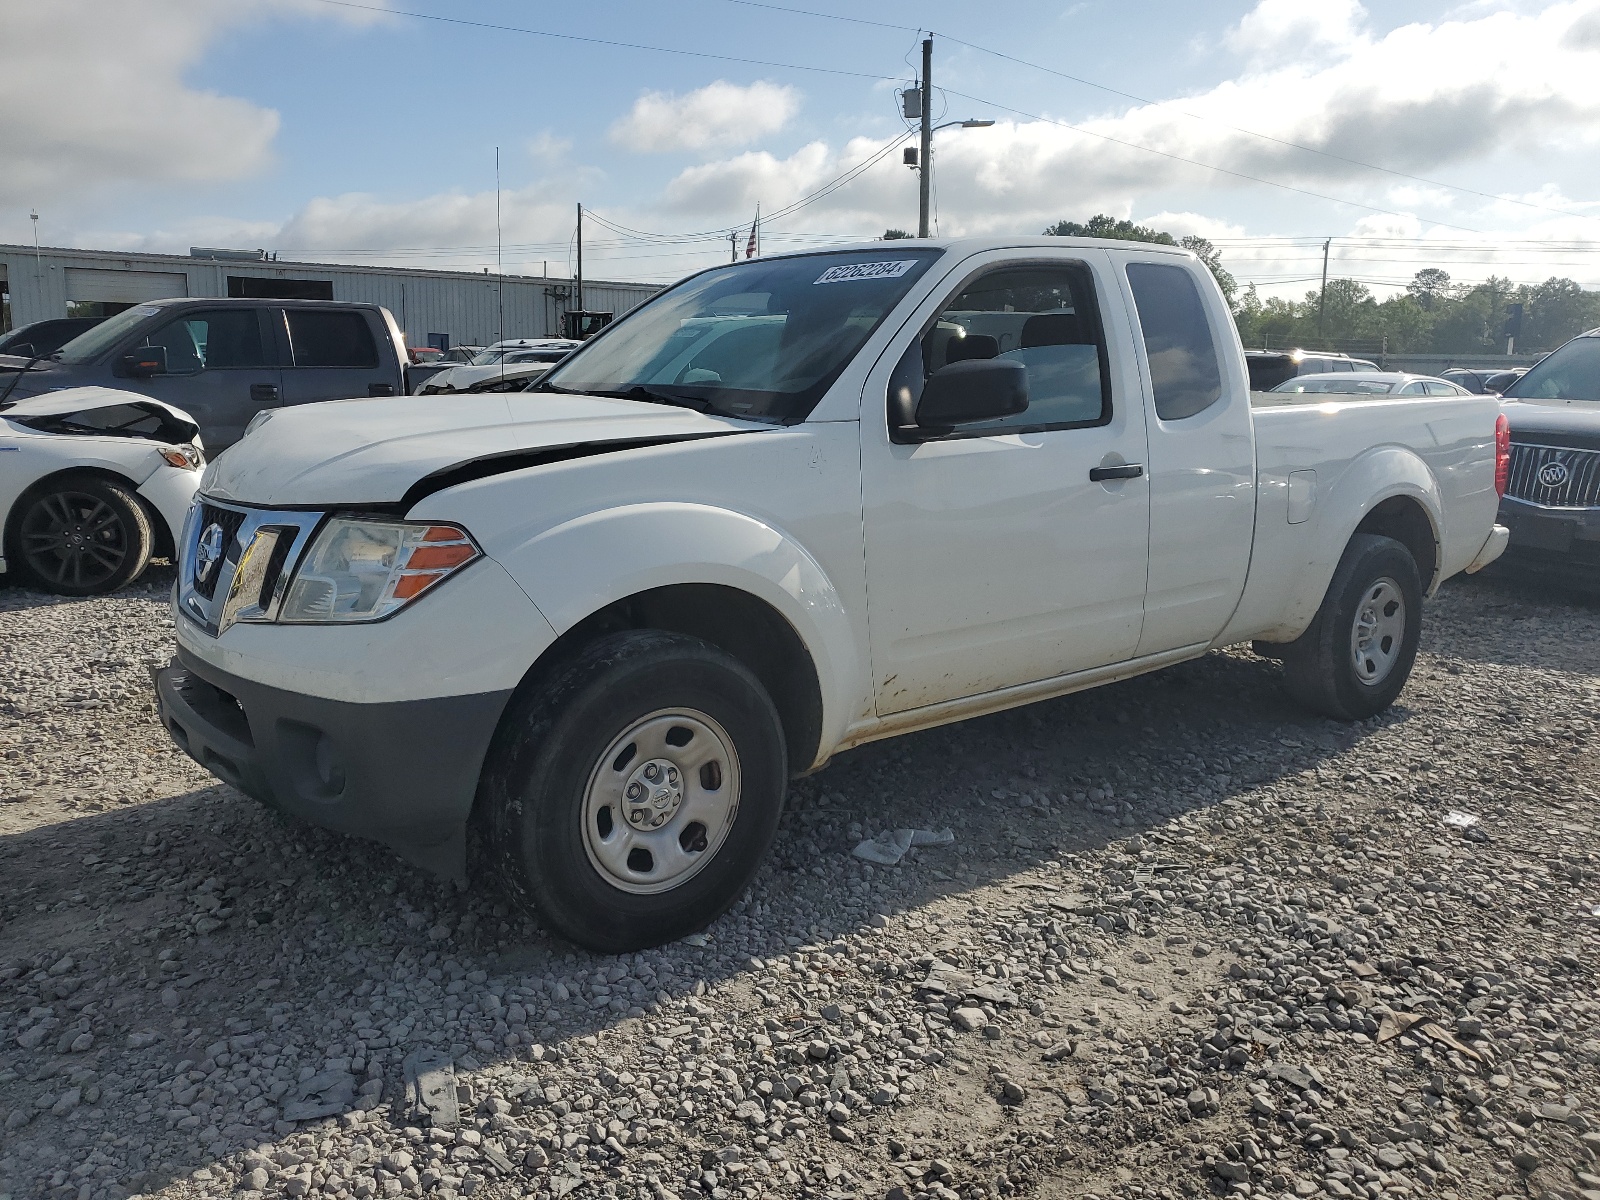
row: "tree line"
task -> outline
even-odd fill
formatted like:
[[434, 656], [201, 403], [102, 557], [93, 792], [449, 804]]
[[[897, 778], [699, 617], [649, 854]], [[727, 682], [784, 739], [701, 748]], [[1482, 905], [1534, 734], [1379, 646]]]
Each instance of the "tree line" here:
[[[1572, 279], [1553, 277], [1540, 284], [1518, 284], [1497, 275], [1477, 285], [1455, 284], [1446, 270], [1431, 267], [1418, 271], [1404, 292], [1380, 301], [1364, 283], [1348, 278], [1329, 278], [1326, 289], [1310, 288], [1301, 300], [1259, 296], [1253, 283], [1241, 291], [1214, 244], [1200, 236], [1175, 237], [1168, 232], [1098, 213], [1085, 222], [1061, 220], [1042, 231], [1047, 235], [1092, 237], [1180, 246], [1196, 254], [1213, 273], [1232, 311], [1246, 348], [1348, 348], [1374, 352], [1464, 354], [1504, 353], [1511, 305], [1522, 305], [1515, 350], [1530, 353], [1551, 350], [1581, 332], [1600, 326], [1600, 292], [1586, 291]], [[889, 229], [883, 238], [894, 240], [913, 236], [901, 229]]]

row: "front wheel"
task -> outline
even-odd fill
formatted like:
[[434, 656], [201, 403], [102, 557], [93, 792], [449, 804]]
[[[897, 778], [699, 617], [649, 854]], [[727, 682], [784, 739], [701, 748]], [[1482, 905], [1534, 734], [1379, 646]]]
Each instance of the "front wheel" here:
[[1389, 708], [1409, 679], [1420, 639], [1422, 586], [1415, 560], [1407, 548], [1393, 538], [1360, 533], [1351, 539], [1314, 621], [1300, 638], [1282, 649], [1285, 686], [1292, 697], [1309, 708], [1339, 720], [1360, 720]]
[[154, 536], [150, 517], [133, 491], [119, 482], [93, 475], [62, 477], [23, 497], [14, 511], [8, 553], [24, 580], [46, 591], [69, 596], [86, 596], [115, 591], [143, 573], [153, 549]]
[[661, 945], [702, 928], [733, 904], [749, 884], [777, 833], [787, 776], [785, 743], [776, 709], [758, 680], [737, 660], [698, 638], [647, 629], [608, 636], [585, 649], [509, 711], [483, 778], [489, 852], [506, 887], [519, 902], [534, 909], [551, 931], [591, 950], [614, 953]]

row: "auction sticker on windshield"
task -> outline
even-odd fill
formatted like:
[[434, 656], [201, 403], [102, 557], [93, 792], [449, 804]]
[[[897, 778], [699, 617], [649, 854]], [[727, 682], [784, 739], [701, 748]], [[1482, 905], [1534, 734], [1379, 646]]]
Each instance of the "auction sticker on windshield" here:
[[839, 265], [827, 269], [815, 280], [814, 284], [898, 278], [917, 264], [917, 260], [895, 260]]

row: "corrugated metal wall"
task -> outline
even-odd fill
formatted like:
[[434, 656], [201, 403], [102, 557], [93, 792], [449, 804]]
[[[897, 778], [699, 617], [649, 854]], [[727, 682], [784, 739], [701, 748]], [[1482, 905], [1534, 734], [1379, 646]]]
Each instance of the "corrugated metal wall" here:
[[[504, 337], [559, 337], [560, 314], [575, 306], [572, 280], [288, 262], [222, 261], [171, 255], [129, 255], [113, 252], [47, 249], [36, 258], [32, 247], [0, 245], [0, 265], [11, 297], [11, 325], [66, 315], [68, 299], [112, 299], [106, 276], [112, 272], [129, 272], [127, 303], [147, 298], [138, 285], [148, 283], [148, 272], [185, 275], [189, 297], [227, 297], [229, 276], [330, 281], [335, 300], [383, 304], [395, 315], [412, 345], [428, 345], [430, 334], [447, 334], [453, 345], [484, 345]], [[658, 285], [586, 280], [584, 300], [589, 310], [624, 313], [658, 291]], [[95, 296], [69, 294], [87, 269], [95, 272]]]

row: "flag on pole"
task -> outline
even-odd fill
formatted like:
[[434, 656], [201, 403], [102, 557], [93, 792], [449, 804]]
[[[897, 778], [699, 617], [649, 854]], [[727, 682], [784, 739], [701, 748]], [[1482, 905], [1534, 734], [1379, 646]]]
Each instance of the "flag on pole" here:
[[746, 247], [746, 258], [749, 259], [755, 256], [758, 246], [759, 202]]

